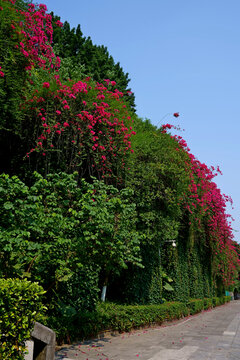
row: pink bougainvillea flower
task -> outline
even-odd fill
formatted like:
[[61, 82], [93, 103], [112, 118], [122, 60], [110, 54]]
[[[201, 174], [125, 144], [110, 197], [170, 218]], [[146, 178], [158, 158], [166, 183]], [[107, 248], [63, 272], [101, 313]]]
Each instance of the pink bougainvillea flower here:
[[57, 26], [62, 27], [63, 25], [63, 23], [59, 20], [58, 19], [55, 23]]
[[39, 8], [45, 12], [47, 11], [47, 6], [44, 4], [39, 4]]
[[35, 5], [31, 3], [32, 4], [28, 4], [28, 6], [30, 9], [34, 9], [35, 7]]
[[49, 88], [50, 86], [49, 82], [44, 82], [43, 84], [43, 88]]

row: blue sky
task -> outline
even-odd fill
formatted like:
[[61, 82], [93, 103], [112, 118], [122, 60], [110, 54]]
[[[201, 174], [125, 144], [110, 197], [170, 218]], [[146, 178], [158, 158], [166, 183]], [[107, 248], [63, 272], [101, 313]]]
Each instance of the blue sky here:
[[[214, 178], [222, 192], [231, 196], [234, 202], [234, 210], [228, 209], [235, 219], [233, 229], [240, 230], [239, 152], [240, 114], [239, 98], [240, 74], [240, 0], [203, 0], [199, 1], [187, 0], [123, 0], [119, 1], [109, 0], [43, 0], [49, 10], [60, 16], [62, 21], [67, 20], [73, 28], [80, 24], [84, 36], [90, 36], [94, 44], [106, 46], [116, 62], [120, 63], [131, 79], [130, 86], [136, 97], [137, 113], [141, 118], [149, 118], [153, 124], [160, 124], [165, 114], [179, 112], [181, 116], [177, 120], [171, 117], [165, 118], [164, 123], [171, 122], [186, 130], [181, 134], [187, 141], [192, 153], [202, 162], [215, 166], [219, 165], [224, 175]], [[235, 232], [235, 239], [240, 242], [240, 233]]]

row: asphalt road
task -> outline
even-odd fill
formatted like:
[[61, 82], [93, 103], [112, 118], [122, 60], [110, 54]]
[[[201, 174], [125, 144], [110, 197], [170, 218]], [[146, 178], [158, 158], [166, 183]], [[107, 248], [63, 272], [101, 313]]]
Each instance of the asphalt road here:
[[240, 300], [234, 301], [214, 309], [165, 325], [113, 336], [107, 335], [102, 339], [96, 339], [67, 346], [56, 352], [56, 360], [144, 360], [205, 360], [209, 359], [214, 360], [240, 360]]

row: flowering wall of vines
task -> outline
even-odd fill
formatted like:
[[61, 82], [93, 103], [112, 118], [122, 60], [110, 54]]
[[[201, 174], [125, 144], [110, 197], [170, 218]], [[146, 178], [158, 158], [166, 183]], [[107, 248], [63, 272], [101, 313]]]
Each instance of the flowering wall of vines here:
[[[149, 201], [145, 191], [140, 189], [149, 188], [154, 194], [147, 205], [149, 215], [154, 205], [155, 215], [145, 221], [160, 229], [165, 220], [166, 224], [165, 229], [177, 235], [187, 212], [189, 232], [194, 231], [199, 234], [204, 233], [204, 243], [211, 251], [212, 275], [214, 279], [220, 278], [225, 287], [232, 285], [239, 269], [238, 255], [235, 249], [232, 230], [229, 220], [230, 216], [226, 212], [226, 203], [232, 200], [221, 192], [213, 180], [220, 171], [201, 162], [193, 155], [182, 137], [169, 133], [174, 126], [168, 124], [162, 125], [160, 131], [152, 126], [151, 130], [146, 136], [151, 136], [151, 141], [161, 139], [163, 146], [156, 157], [149, 149], [142, 153], [141, 145], [135, 148], [132, 144], [134, 138], [144, 139], [143, 133], [135, 132], [136, 127], [133, 118], [143, 125], [143, 121], [133, 114], [124, 100], [124, 94], [118, 90], [114, 79], [106, 79], [101, 83], [95, 82], [89, 77], [75, 81], [71, 79], [63, 80], [59, 74], [61, 59], [55, 55], [51, 44], [53, 36], [52, 18], [44, 4], [34, 5], [23, 1], [0, 0], [1, 31], [7, 35], [0, 40], [0, 106], [3, 114], [0, 124], [0, 135], [6, 144], [13, 142], [13, 136], [17, 138], [20, 156], [15, 163], [19, 162], [23, 173], [28, 176], [26, 171], [28, 164], [31, 170], [37, 169], [43, 174], [62, 171], [70, 173], [77, 171], [79, 178], [85, 177], [88, 181], [93, 175], [107, 184], [112, 182], [121, 188], [130, 183], [136, 192], [136, 201], [141, 216], [141, 201]], [[149, 163], [157, 169], [154, 173], [156, 180], [153, 187], [150, 179], [141, 175]], [[127, 181], [132, 176], [139, 176], [140, 181]], [[179, 113], [173, 113], [174, 118], [179, 118]], [[61, 27], [62, 23], [58, 19], [56, 25]], [[159, 223], [155, 226], [156, 219], [159, 214]], [[154, 165], [153, 157], [158, 158]], [[164, 210], [167, 215], [163, 217]]]

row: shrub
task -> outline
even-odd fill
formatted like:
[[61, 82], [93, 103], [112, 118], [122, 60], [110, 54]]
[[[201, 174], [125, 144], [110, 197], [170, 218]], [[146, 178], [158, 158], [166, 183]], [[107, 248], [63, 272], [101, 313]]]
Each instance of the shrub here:
[[222, 296], [220, 297], [213, 297], [213, 305], [214, 307], [222, 305], [231, 300], [231, 296]]
[[224, 298], [224, 303], [232, 301], [231, 300], [231, 296], [226, 296], [222, 297]]
[[219, 306], [223, 304], [224, 304], [224, 300], [223, 297], [213, 297], [213, 305], [214, 307]]
[[[231, 297], [225, 297], [227, 296], [220, 298], [215, 297], [214, 300], [209, 298], [201, 299], [190, 299], [187, 304], [179, 302], [167, 302], [163, 304], [153, 305], [120, 305], [113, 303], [98, 303], [95, 311], [84, 311], [75, 313], [69, 325], [68, 329], [59, 328], [57, 331], [58, 342], [62, 342], [67, 339], [69, 341], [93, 337], [102, 332], [107, 331], [128, 332], [134, 329], [158, 324], [159, 325], [166, 321], [170, 321], [175, 319], [179, 319], [190, 314], [192, 315], [197, 313], [204, 309], [211, 308], [213, 303], [220, 305], [226, 301], [230, 301]], [[59, 326], [59, 322], [55, 325]], [[69, 335], [71, 332], [71, 340]]]
[[217, 297], [200, 299], [190, 299], [187, 304], [188, 307], [190, 311], [191, 316], [192, 315], [199, 312], [204, 309], [205, 310], [209, 309], [209, 308], [218, 306], [222, 305], [231, 300], [231, 296], [224, 296], [220, 297]]
[[163, 322], [181, 318], [182, 317], [188, 315], [188, 309], [185, 304], [178, 302], [170, 302], [159, 305], [118, 305], [111, 303], [99, 303], [94, 314], [86, 312], [81, 314], [78, 319], [78, 328], [82, 332], [75, 335], [84, 338], [95, 335], [99, 332], [109, 330], [123, 332], [142, 327], [149, 326], [153, 324], [162, 324]]
[[221, 305], [220, 302], [220, 298], [218, 297], [213, 297], [212, 302], [213, 300], [213, 307], [215, 307]]
[[204, 298], [204, 309], [206, 310], [213, 307], [213, 302], [211, 298]]
[[41, 320], [45, 308], [42, 304], [41, 297], [44, 293], [43, 288], [37, 284], [39, 283], [32, 283], [26, 280], [12, 279], [0, 279], [0, 359], [12, 359], [17, 360], [24, 359], [24, 354], [26, 350], [24, 345], [24, 341], [30, 338], [30, 333], [36, 320]]
[[190, 312], [191, 315], [195, 314], [199, 312], [205, 308], [204, 305], [204, 300], [202, 299], [190, 299], [187, 304], [188, 308], [189, 308]]

